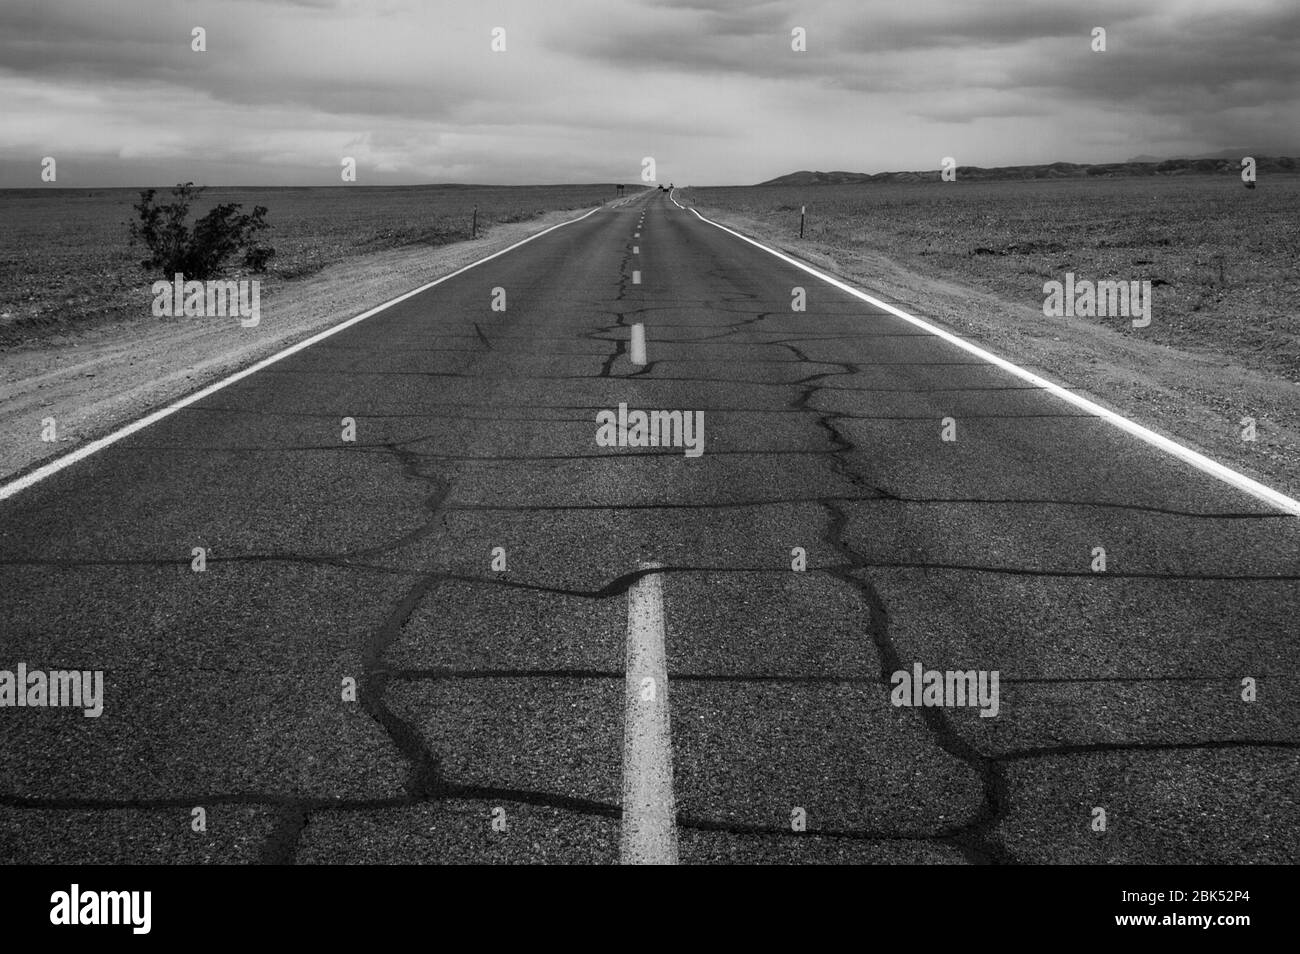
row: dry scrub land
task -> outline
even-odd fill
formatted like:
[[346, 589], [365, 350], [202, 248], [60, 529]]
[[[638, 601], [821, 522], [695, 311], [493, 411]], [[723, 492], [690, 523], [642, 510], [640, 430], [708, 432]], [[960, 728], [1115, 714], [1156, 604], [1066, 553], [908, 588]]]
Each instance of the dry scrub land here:
[[[703, 214], [822, 267], [919, 317], [926, 318], [1294, 496], [1300, 495], [1300, 271], [1300, 175], [1263, 175], [1256, 190], [1247, 190], [1236, 176], [1187, 175], [1116, 179], [890, 183], [687, 189], [676, 196]], [[1154, 300], [1150, 327], [1134, 329], [1127, 318], [1044, 318], [1044, 283], [1072, 271], [1079, 280], [1151, 280]], [[1240, 418], [1257, 418], [1258, 441], [1242, 441]], [[798, 239], [800, 206], [807, 206], [805, 240]]]
[[[211, 189], [192, 210], [199, 216], [220, 201], [269, 207], [266, 241], [277, 251], [262, 279], [262, 322], [255, 328], [241, 328], [236, 318], [153, 318], [149, 285], [159, 277], [138, 267], [145, 250], [128, 246], [128, 225], [139, 190], [0, 190], [0, 383], [0, 476], [12, 475], [92, 439], [283, 347], [595, 206], [612, 195], [613, 186], [505, 187], [440, 186], [395, 188]], [[41, 442], [41, 421], [48, 416], [58, 421], [58, 442]], [[474, 206], [478, 208], [479, 238], [469, 239]]]
[[[128, 245], [128, 223], [134, 218], [139, 189], [53, 190], [0, 190], [0, 218], [6, 225], [0, 236], [0, 346], [82, 331], [99, 322], [150, 320], [148, 286], [162, 275], [149, 275], [138, 266], [146, 250]], [[269, 207], [266, 243], [277, 249], [262, 280], [264, 294], [347, 258], [395, 248], [429, 248], [469, 239], [476, 205], [480, 231], [494, 224], [526, 222], [548, 211], [591, 208], [614, 192], [597, 186], [524, 187], [438, 186], [434, 187], [212, 188], [193, 206], [193, 218], [224, 202], [240, 203], [247, 213], [257, 204]], [[157, 202], [171, 201], [169, 189], [158, 189]]]

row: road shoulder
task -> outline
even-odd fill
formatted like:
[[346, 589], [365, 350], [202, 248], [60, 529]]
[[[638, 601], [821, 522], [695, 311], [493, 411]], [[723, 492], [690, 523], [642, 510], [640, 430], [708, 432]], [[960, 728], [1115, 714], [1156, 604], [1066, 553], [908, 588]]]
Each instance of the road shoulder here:
[[[579, 217], [581, 211], [553, 211], [525, 222], [496, 225], [480, 238], [433, 248], [421, 247], [395, 249], [359, 256], [330, 266], [306, 278], [284, 283], [263, 296], [261, 321], [256, 328], [241, 328], [237, 319], [211, 318], [150, 319], [100, 326], [71, 339], [22, 345], [6, 352], [0, 367], [0, 476], [11, 477], [76, 448], [150, 412], [362, 312], [558, 224]], [[54, 418], [54, 440], [44, 440], [48, 418]]]

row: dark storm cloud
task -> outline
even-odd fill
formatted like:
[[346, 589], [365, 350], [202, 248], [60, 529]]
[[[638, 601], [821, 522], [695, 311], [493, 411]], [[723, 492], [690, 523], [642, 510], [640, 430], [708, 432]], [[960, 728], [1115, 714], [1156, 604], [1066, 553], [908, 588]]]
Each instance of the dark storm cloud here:
[[614, 22], [576, 31], [559, 24], [545, 40], [550, 49], [573, 57], [652, 72], [723, 73], [745, 76], [788, 78], [793, 72], [812, 75], [825, 66], [799, 59], [791, 50], [791, 28], [801, 24], [785, 4], [709, 4], [694, 0], [661, 0], [642, 5], [637, 15], [621, 23]]
[[[141, 0], [115, 0], [114, 16], [100, 16], [51, 3], [24, 3], [0, 7], [0, 68], [29, 77], [91, 80], [187, 89], [231, 104], [301, 106], [328, 113], [365, 113], [401, 117], [454, 116], [457, 107], [472, 100], [477, 87], [469, 77], [448, 76], [415, 94], [412, 72], [396, 72], [387, 78], [362, 75], [350, 70], [353, 51], [345, 45], [324, 45], [322, 60], [312, 61], [313, 35], [303, 34], [300, 48], [271, 56], [259, 42], [259, 24], [278, 7], [300, 12], [335, 12], [349, 16], [357, 5], [351, 0], [276, 0], [241, 9], [214, 5], [205, 9]], [[191, 47], [191, 30], [198, 25], [206, 29], [207, 53], [196, 53]]]
[[1294, 38], [1300, 37], [1300, 6], [1265, 11], [1250, 17], [1227, 11], [1214, 11], [1174, 22], [1132, 24], [1131, 28], [1109, 30], [1105, 69], [1098, 69], [1093, 54], [1056, 57], [1029, 57], [1008, 66], [1008, 81], [1018, 86], [1033, 86], [1068, 99], [1123, 100], [1130, 104], [1150, 98], [1167, 108], [1175, 98], [1184, 102], [1184, 109], [1243, 104], [1243, 96], [1263, 102], [1271, 98], [1295, 100], [1300, 93], [1300, 50]]
[[[1018, 90], [1036, 89], [1063, 99], [1090, 99], [1101, 102], [1150, 100], [1164, 111], [1169, 90], [1255, 95], [1262, 99], [1295, 96], [1300, 54], [1300, 5], [1191, 11], [1174, 4], [1141, 8], [1130, 2], [998, 5], [950, 2], [919, 4], [812, 5], [794, 12], [784, 4], [763, 4], [751, 11], [745, 4], [702, 0], [655, 0], [644, 5], [646, 9], [677, 11], [681, 16], [588, 34], [568, 35], [555, 47], [573, 55], [660, 72], [743, 75], [759, 79], [809, 81], [829, 88], [894, 92], [973, 86]], [[973, 75], [965, 67], [982, 53], [1001, 53], [995, 70]], [[794, 54], [790, 49], [790, 28], [798, 24], [808, 31], [808, 53]], [[1099, 25], [1107, 30], [1108, 51], [1102, 55], [1091, 51], [1091, 30]]]
[[1009, 47], [1029, 41], [1042, 41], [1088, 39], [1093, 26], [1115, 27], [1139, 15], [1135, 3], [1113, 2], [1070, 4], [1047, 4], [1039, 2], [1011, 4], [967, 3], [899, 4], [886, 15], [873, 15], [869, 7], [864, 7], [860, 15], [849, 15], [835, 34], [836, 47], [845, 52], [872, 53], [916, 51], [939, 51], [955, 48], [986, 48]]
[[[1009, 47], [1030, 40], [1088, 40], [1092, 26], [1123, 23], [1135, 16], [1131, 2], [1096, 3], [1085, 7], [1036, 3], [1009, 7], [948, 0], [932, 3], [814, 3], [806, 5], [709, 2], [702, 0], [650, 0], [642, 6], [647, 11], [675, 11], [674, 17], [656, 16], [578, 36], [564, 35], [555, 48], [613, 63], [632, 63], [648, 69], [679, 69], [704, 73], [737, 71], [756, 77], [819, 76], [832, 85], [843, 85], [844, 74], [871, 68], [870, 57], [881, 54]], [[793, 55], [790, 30], [801, 26], [807, 35], [807, 53]]]

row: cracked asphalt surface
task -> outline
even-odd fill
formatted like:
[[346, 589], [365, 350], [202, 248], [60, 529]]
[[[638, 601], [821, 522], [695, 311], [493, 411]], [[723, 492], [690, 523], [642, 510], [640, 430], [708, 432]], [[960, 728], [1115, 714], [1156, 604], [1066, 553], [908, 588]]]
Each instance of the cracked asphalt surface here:
[[[220, 391], [0, 504], [0, 667], [105, 669], [105, 714], [95, 720], [68, 709], [0, 708], [0, 859], [9, 862], [615, 862], [619, 854], [626, 594], [644, 560], [662, 565], [679, 848], [682, 862], [1099, 863], [1282, 863], [1300, 854], [1300, 523], [994, 368], [705, 224], [658, 192], [627, 206], [606, 208], [411, 298]], [[628, 407], [705, 412], [705, 452], [597, 447], [595, 413]], [[890, 673], [924, 668], [1000, 671], [1000, 713], [890, 705]], [[649, 363], [633, 367], [626, 350], [632, 323], [645, 324]], [[807, 572], [791, 571], [791, 548], [807, 550]], [[208, 548], [206, 571], [191, 571], [192, 548]], [[807, 311], [791, 311], [793, 287], [807, 289]], [[1257, 679], [1257, 701], [1241, 700], [1243, 678]], [[356, 419], [356, 442], [341, 441], [343, 417]], [[358, 702], [343, 700], [343, 678], [358, 680]], [[192, 808], [206, 809], [207, 831], [192, 831]], [[1095, 546], [1106, 548], [1106, 572], [1090, 569]], [[492, 548], [506, 549], [506, 571], [491, 570]], [[504, 314], [489, 307], [496, 287], [508, 295]], [[1106, 809], [1107, 831], [1091, 829], [1095, 807]], [[940, 439], [945, 417], [956, 420], [956, 441]]]

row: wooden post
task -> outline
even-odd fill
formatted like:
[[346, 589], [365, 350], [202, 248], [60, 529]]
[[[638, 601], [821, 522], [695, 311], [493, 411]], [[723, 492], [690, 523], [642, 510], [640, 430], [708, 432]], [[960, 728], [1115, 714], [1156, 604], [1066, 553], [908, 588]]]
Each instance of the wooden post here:
[[800, 235], [800, 239], [804, 239], [804, 222], [805, 218], [806, 206], [801, 205]]

